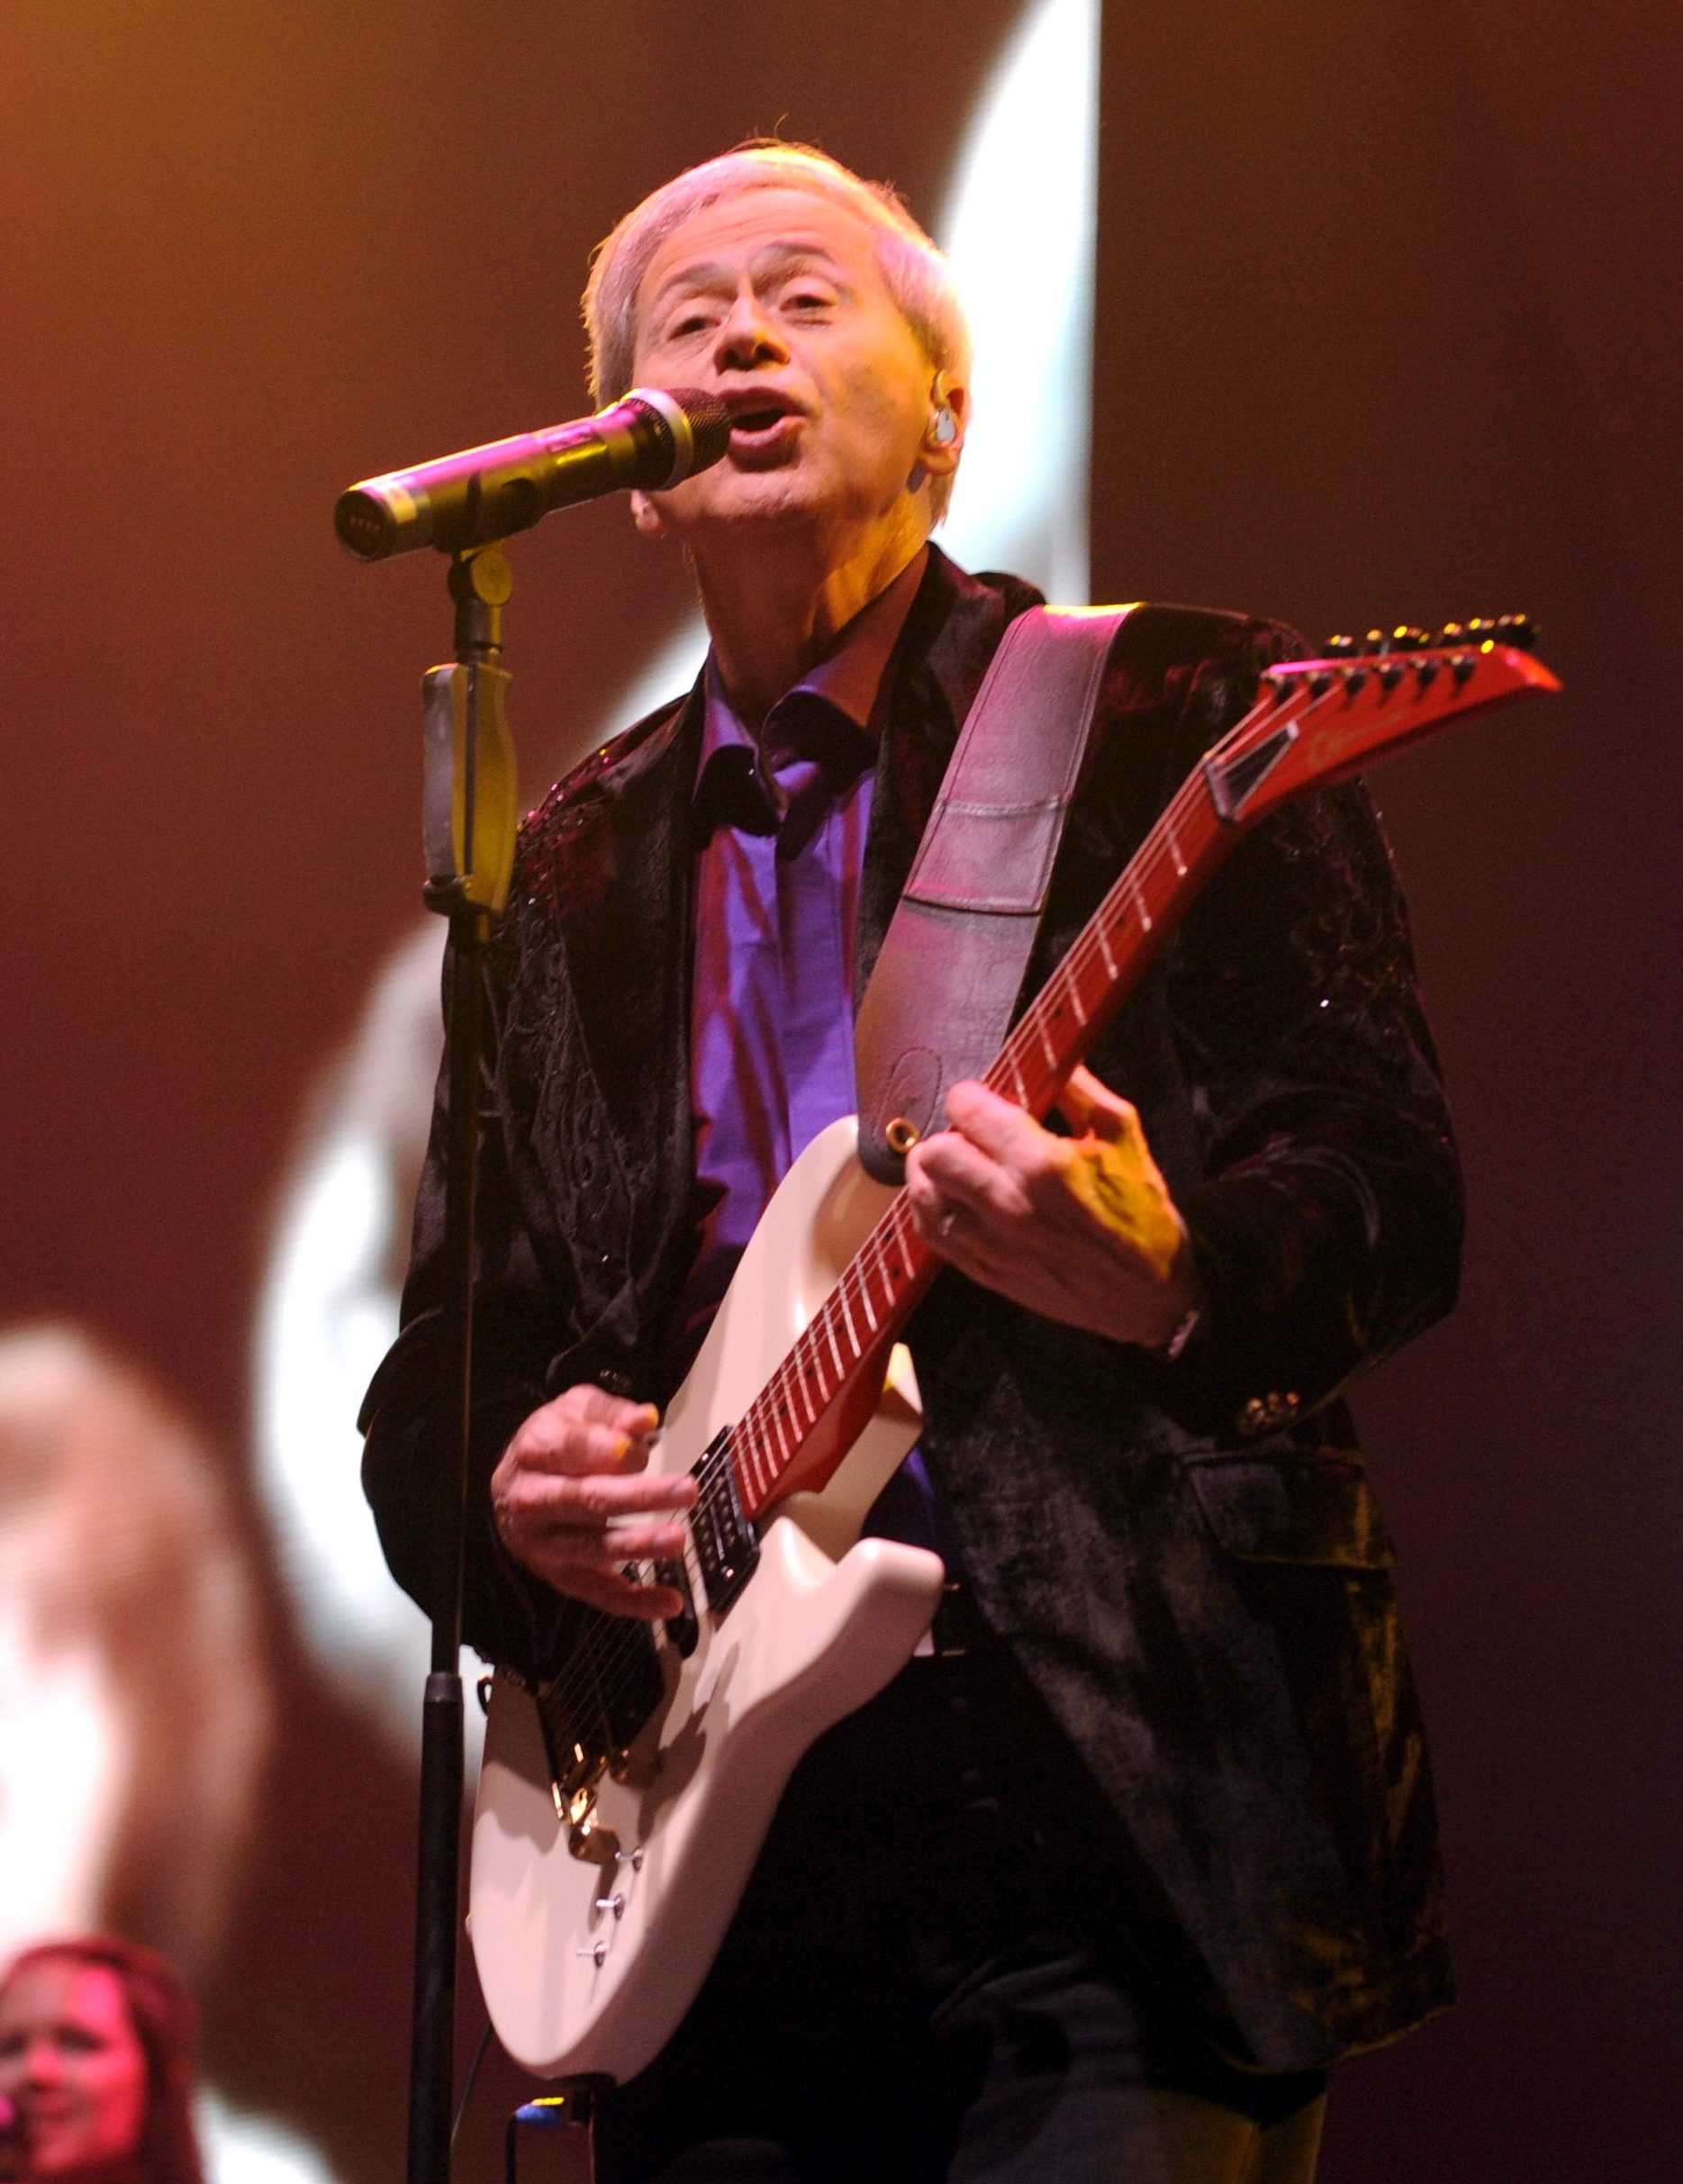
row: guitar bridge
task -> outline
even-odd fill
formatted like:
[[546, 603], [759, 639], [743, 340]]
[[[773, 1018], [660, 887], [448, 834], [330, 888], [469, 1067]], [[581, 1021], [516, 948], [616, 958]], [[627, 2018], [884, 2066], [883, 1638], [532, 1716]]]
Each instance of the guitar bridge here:
[[655, 1638], [648, 1630], [598, 1610], [589, 1610], [577, 1639], [557, 1675], [533, 1692], [548, 1766], [552, 1798], [558, 1821], [575, 1833], [591, 1826], [599, 1782], [611, 1766], [624, 1766], [625, 1755], [662, 1701], [665, 1690]]
[[618, 1865], [620, 1859], [619, 1839], [612, 1830], [603, 1827], [594, 1818], [588, 1817], [570, 1827], [568, 1833], [568, 1853], [576, 1860], [606, 1868]]

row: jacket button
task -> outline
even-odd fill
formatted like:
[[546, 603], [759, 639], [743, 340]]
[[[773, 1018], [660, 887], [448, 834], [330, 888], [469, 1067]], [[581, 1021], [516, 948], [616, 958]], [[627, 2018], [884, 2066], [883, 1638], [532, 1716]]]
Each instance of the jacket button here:
[[1250, 1398], [1239, 1412], [1237, 1421], [1238, 1431], [1247, 1439], [1260, 1438], [1286, 1426], [1296, 1417], [1300, 1408], [1300, 1398], [1294, 1392], [1271, 1391], [1268, 1395]]

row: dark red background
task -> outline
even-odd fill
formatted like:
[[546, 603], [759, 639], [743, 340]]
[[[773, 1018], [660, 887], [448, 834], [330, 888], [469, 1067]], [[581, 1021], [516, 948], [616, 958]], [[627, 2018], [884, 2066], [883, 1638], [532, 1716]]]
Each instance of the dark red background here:
[[[1207, 0], [1113, 0], [1107, 9], [1093, 524], [1096, 596], [1195, 598], [1279, 612], [1308, 630], [1528, 608], [1569, 694], [1406, 759], [1377, 784], [1402, 861], [1467, 1158], [1473, 1232], [1461, 1312], [1373, 1383], [1362, 1414], [1406, 1559], [1406, 1599], [1436, 1743], [1466, 1999], [1455, 2016], [1342, 2080], [1324, 2170], [1328, 2182], [1650, 2176], [1669, 2162], [1678, 2032], [1678, 1484], [1677, 765], [1670, 668], [1679, 477], [1679, 32], [1664, 2], [1294, 0], [1263, 11]], [[586, 408], [575, 304], [589, 245], [644, 187], [746, 132], [781, 126], [938, 205], [952, 146], [1016, 5], [858, 0], [833, 10], [628, 5], [610, 32], [556, 5], [216, 0], [116, 10], [94, 0], [14, 0], [0, 25], [0, 274], [7, 403], [0, 464], [6, 779], [4, 1319], [69, 1310], [153, 1368], [245, 1470], [249, 1317], [272, 1208], [308, 1087], [416, 907], [419, 673], [448, 643], [439, 572], [430, 561], [358, 570], [331, 540], [331, 498], [355, 475]], [[410, 1787], [301, 1663], [278, 1596], [273, 1617], [289, 1708], [264, 1840], [229, 1965], [207, 1998], [218, 2076], [322, 2138], [347, 2178], [391, 2172], [400, 2158]], [[531, 788], [593, 730], [648, 639], [685, 610], [681, 577], [607, 503], [554, 522], [517, 548], [515, 722]], [[499, 2080], [475, 2143], [489, 2173]]]

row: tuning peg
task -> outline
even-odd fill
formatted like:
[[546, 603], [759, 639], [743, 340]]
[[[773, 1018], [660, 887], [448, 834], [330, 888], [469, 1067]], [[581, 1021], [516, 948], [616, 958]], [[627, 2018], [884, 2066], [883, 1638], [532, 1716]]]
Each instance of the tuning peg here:
[[1470, 643], [1480, 645], [1494, 640], [1498, 625], [1493, 618], [1475, 618], [1467, 624], [1467, 640]]
[[1360, 650], [1368, 655], [1381, 655], [1389, 649], [1389, 640], [1384, 631], [1376, 628], [1367, 632]]
[[1430, 634], [1423, 629], [1409, 625], [1398, 625], [1391, 633], [1390, 643], [1392, 650], [1412, 652], [1426, 648], [1431, 643]]
[[1356, 639], [1349, 634], [1339, 634], [1329, 639], [1324, 649], [1324, 656], [1331, 657], [1346, 657], [1353, 656], [1358, 648]]
[[1438, 643], [1443, 648], [1453, 648], [1468, 641], [1468, 631], [1460, 622], [1449, 621], [1443, 625], [1439, 635]]
[[1534, 651], [1538, 641], [1536, 630], [1530, 617], [1524, 614], [1508, 614], [1498, 618], [1496, 626], [1497, 640], [1525, 651]]

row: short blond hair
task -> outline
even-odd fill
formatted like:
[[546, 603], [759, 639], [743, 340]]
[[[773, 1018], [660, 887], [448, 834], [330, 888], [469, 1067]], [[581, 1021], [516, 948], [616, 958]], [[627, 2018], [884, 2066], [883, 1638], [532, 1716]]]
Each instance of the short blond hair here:
[[[727, 199], [756, 189], [801, 189], [843, 204], [873, 231], [877, 265], [889, 293], [936, 370], [968, 382], [972, 350], [968, 323], [949, 263], [891, 185], [868, 182], [814, 147], [765, 139], [749, 141], [683, 172], [652, 193], [621, 219], [595, 251], [583, 301], [593, 398], [599, 404], [618, 398], [632, 383], [638, 298], [645, 275], [661, 247], [688, 218]], [[949, 476], [932, 481], [932, 503], [937, 519], [945, 512], [954, 480]]]

